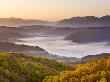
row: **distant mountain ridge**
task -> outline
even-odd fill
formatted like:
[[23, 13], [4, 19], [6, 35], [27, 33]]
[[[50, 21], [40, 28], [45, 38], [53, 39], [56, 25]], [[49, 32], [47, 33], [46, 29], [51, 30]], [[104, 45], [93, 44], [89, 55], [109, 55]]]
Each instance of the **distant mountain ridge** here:
[[64, 27], [75, 27], [73, 28], [82, 27], [105, 27], [110, 26], [110, 15], [104, 15], [106, 16], [98, 17], [94, 16], [90, 16], [78, 17], [80, 16], [69, 18], [71, 19], [66, 19], [54, 22], [44, 21], [45, 20], [30, 19], [15, 18], [14, 17], [8, 18], [0, 18], [0, 26], [10, 26], [12, 27], [17, 26], [15, 27], [24, 26], [41, 25], [51, 26]]
[[52, 22], [45, 21], [41, 20], [33, 19], [28, 19], [16, 18], [12, 17], [10, 18], [0, 18], [0, 26], [14, 26], [12, 27], [17, 26], [25, 26], [38, 25], [51, 25]]
[[69, 19], [65, 19], [57, 22], [59, 23], [56, 24], [56, 26], [67, 27], [76, 27], [74, 28], [81, 27], [103, 27], [110, 26], [110, 16], [108, 15], [101, 17], [89, 16], [81, 17], [77, 16], [79, 17], [73, 17]]

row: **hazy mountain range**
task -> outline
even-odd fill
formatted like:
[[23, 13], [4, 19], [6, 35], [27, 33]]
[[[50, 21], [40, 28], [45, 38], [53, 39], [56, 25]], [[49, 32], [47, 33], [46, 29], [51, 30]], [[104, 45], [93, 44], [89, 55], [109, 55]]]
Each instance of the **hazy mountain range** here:
[[5, 26], [0, 27], [0, 40], [5, 41], [10, 41], [14, 40], [13, 41], [17, 40], [17, 38], [31, 37], [38, 36], [52, 36], [50, 37], [57, 36], [63, 36], [65, 40], [71, 40], [73, 42], [83, 43], [94, 42], [109, 42], [110, 40], [110, 27], [94, 27], [88, 28], [90, 27], [80, 28], [65, 28], [67, 27], [63, 28], [65, 27], [61, 28], [58, 28], [50, 26], [36, 25], [32, 26], [23, 26], [18, 28], [14, 27], [3, 27]]
[[0, 26], [18, 26], [16, 27], [21, 26], [25, 26], [38, 25], [51, 25], [53, 23], [51, 22], [40, 20], [31, 19], [27, 19], [17, 18], [12, 17], [10, 18], [0, 18]]
[[[25, 52], [34, 54], [39, 53], [38, 56], [46, 58], [49, 58], [68, 63], [72, 63], [76, 61], [80, 61], [81, 60], [80, 58], [70, 57], [60, 56], [52, 54], [50, 54], [45, 50], [37, 46], [33, 47], [35, 46], [22, 45], [18, 45], [14, 44], [17, 40], [19, 43], [19, 38], [24, 38], [29, 37], [40, 36], [47, 37], [47, 36], [51, 37], [55, 36], [55, 37], [59, 36], [63, 36], [65, 40], [71, 40], [72, 42], [81, 43], [99, 42], [110, 42], [110, 16], [104, 16], [100, 18], [92, 16], [88, 16], [86, 17], [74, 17], [70, 19], [62, 20], [54, 23], [54, 27], [53, 24], [53, 23], [45, 21], [35, 20], [27, 20], [16, 18], [0, 18], [0, 52], [17, 52], [21, 51], [25, 53]], [[44, 54], [40, 52], [45, 52]], [[73, 28], [71, 27], [75, 27], [76, 28]], [[91, 56], [88, 57], [92, 58]], [[80, 28], [83, 27], [85, 28]], [[83, 59], [85, 60], [84, 57]], [[69, 23], [67, 24], [65, 23]], [[61, 23], [62, 25], [60, 25]], [[66, 24], [64, 25], [62, 24]], [[86, 59], [88, 59], [87, 57]], [[47, 25], [49, 26], [46, 26]], [[55, 27], [56, 26], [58, 27]], [[92, 28], [89, 28], [90, 27]], [[10, 43], [11, 42], [13, 43]]]
[[69, 19], [65, 19], [60, 21], [56, 24], [56, 26], [67, 27], [75, 27], [73, 28], [82, 27], [105, 27], [110, 26], [110, 16], [108, 15], [101, 17], [90, 16], [80, 17], [73, 17]]
[[69, 18], [70, 19], [65, 19], [54, 22], [45, 21], [41, 20], [33, 19], [29, 19], [15, 18], [14, 17], [8, 18], [0, 18], [0, 26], [18, 26], [16, 27], [21, 26], [25, 26], [40, 25], [54, 26], [61, 27], [71, 27], [75, 28], [80, 27], [103, 27], [110, 26], [110, 16], [108, 15], [100, 17], [91, 16], [89, 16], [79, 17], [80, 16]]

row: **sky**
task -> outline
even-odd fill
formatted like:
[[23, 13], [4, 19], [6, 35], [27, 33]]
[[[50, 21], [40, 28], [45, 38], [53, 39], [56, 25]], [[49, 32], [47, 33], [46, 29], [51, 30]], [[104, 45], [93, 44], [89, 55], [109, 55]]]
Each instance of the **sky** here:
[[39, 19], [51, 21], [55, 21], [67, 18], [69, 18], [77, 16], [97, 16], [99, 17], [105, 15], [110, 15], [110, 0], [0, 0], [0, 18], [5, 18], [14, 17], [28, 19]]

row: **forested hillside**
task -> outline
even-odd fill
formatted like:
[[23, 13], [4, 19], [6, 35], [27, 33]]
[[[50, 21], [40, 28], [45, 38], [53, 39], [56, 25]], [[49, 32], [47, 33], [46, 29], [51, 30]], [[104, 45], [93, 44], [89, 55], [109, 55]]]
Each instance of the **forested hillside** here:
[[57, 75], [53, 76], [49, 76], [48, 78], [48, 76], [42, 81], [45, 82], [110, 82], [110, 57], [104, 57], [106, 58], [102, 58], [98, 60], [94, 60], [89, 62], [85, 64], [78, 64], [76, 69], [72, 71], [64, 71], [60, 73]]
[[83, 43], [88, 43], [99, 42], [97, 43], [102, 42], [109, 42], [110, 40], [110, 35], [109, 37], [110, 33], [110, 28], [108, 27], [90, 27], [92, 28], [86, 27], [88, 28], [81, 28], [79, 29], [75, 32], [74, 32], [65, 38], [67, 40], [71, 40], [72, 42]]
[[51, 76], [56, 74], [61, 71], [68, 70], [72, 69], [73, 67], [70, 65], [69, 65], [55, 61], [55, 60], [46, 59], [38, 57], [31, 56], [27, 56], [20, 53], [0, 53], [0, 82], [42, 82], [43, 79], [47, 76]]
[[25, 45], [21, 44], [23, 45], [19, 45], [14, 43], [4, 42], [0, 42], [0, 52], [27, 52], [28, 53], [33, 51], [34, 52], [39, 52], [37, 51], [42, 52], [47, 52], [45, 50], [37, 46], [33, 46]]
[[101, 58], [89, 61], [83, 64], [75, 64], [71, 65], [58, 62], [54, 60], [47, 59], [34, 56], [30, 56], [19, 53], [0, 53], [0, 82], [110, 82], [110, 56], [106, 56], [102, 58], [101, 56]]

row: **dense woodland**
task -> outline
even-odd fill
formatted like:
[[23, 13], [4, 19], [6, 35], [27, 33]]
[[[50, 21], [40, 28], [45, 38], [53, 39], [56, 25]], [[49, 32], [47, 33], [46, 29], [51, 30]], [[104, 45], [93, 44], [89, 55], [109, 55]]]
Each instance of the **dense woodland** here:
[[108, 56], [98, 59], [92, 60], [82, 64], [66, 64], [52, 60], [44, 58], [42, 58], [34, 56], [28, 56], [24, 54], [20, 53], [0, 53], [0, 82], [110, 82], [110, 57]]
[[31, 56], [27, 56], [20, 53], [0, 53], [0, 82], [42, 82], [43, 79], [47, 76], [52, 76], [59, 73], [61, 71], [74, 69], [73, 68], [71, 65], [67, 65], [63, 63], [58, 62], [54, 60], [46, 59], [38, 57]]
[[98, 60], [94, 60], [87, 62], [89, 63], [84, 64], [80, 64], [76, 65], [78, 67], [74, 70], [68, 71], [64, 71], [58, 74], [59, 75], [52, 76], [48, 76], [42, 81], [45, 82], [110, 82], [110, 57], [104, 57], [106, 58], [102, 58]]

